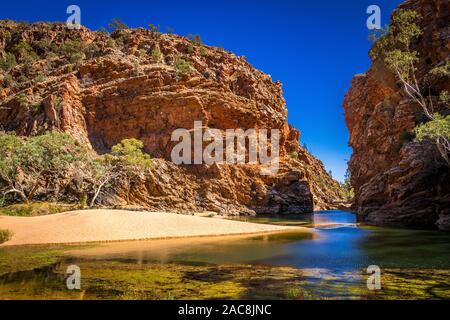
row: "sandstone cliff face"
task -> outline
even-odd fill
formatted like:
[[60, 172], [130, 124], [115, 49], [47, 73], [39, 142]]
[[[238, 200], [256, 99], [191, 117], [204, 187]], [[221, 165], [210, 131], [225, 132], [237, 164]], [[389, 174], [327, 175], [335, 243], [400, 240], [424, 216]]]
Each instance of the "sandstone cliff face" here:
[[[112, 146], [126, 138], [136, 138], [144, 141], [145, 149], [155, 159], [153, 168], [142, 181], [135, 182], [132, 186], [116, 186], [104, 200], [106, 205], [137, 205], [152, 209], [176, 210], [181, 212], [198, 211], [214, 211], [222, 214], [255, 213], [303, 213], [333, 207], [333, 203], [343, 199], [339, 184], [326, 173], [323, 164], [299, 146], [300, 132], [287, 124], [287, 111], [280, 82], [274, 83], [269, 76], [253, 68], [246, 60], [222, 49], [196, 44], [181, 36], [154, 33], [143, 29], [127, 29], [108, 34], [83, 29], [70, 31], [62, 24], [39, 24], [27, 25], [4, 21], [0, 25], [0, 50], [3, 56], [21, 42], [27, 43], [40, 56], [34, 62], [20, 63], [7, 73], [2, 74], [4, 84], [8, 75], [18, 82], [13, 85], [3, 85], [0, 91], [0, 127], [6, 131], [14, 131], [22, 135], [31, 135], [53, 130], [66, 132], [98, 154], [108, 152]], [[280, 129], [281, 166], [278, 175], [261, 177], [259, 165], [215, 165], [177, 166], [170, 162], [170, 154], [174, 143], [170, 141], [172, 132], [179, 128], [193, 129], [194, 121], [202, 121], [204, 127], [222, 129]], [[84, 44], [86, 56], [75, 63], [68, 61], [67, 55], [61, 54], [59, 49], [70, 41]], [[191, 64], [191, 72], [181, 74], [173, 65], [179, 56]], [[71, 189], [69, 180], [67, 190]]]
[[[380, 61], [375, 61], [367, 74], [355, 76], [350, 90], [347, 94], [344, 102], [345, 116], [350, 134], [350, 146], [354, 149], [349, 165], [352, 183], [356, 190], [355, 206], [362, 221], [381, 225], [399, 225], [415, 227], [450, 229], [450, 174], [449, 169], [434, 147], [428, 143], [413, 142], [410, 135], [416, 125], [424, 121], [420, 108], [405, 99], [393, 76]], [[416, 10], [423, 18], [420, 24], [424, 33], [413, 46], [419, 53], [418, 73], [420, 81], [428, 71], [449, 59], [450, 45], [449, 27], [450, 9], [448, 1], [430, 0], [411, 0], [402, 4], [400, 8]], [[450, 86], [448, 80], [435, 85], [436, 90], [449, 90]], [[449, 110], [440, 110], [445, 113]]]

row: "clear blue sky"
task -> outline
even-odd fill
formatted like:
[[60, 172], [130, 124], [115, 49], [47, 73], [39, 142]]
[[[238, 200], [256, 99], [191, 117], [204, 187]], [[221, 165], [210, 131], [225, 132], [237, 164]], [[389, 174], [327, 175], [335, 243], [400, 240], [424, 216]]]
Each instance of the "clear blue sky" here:
[[389, 15], [402, 0], [379, 0], [375, 1], [357, 0], [326, 0], [322, 1], [304, 0], [212, 0], [208, 1], [190, 0], [165, 0], [89, 1], [85, 0], [35, 1], [16, 0], [2, 3], [0, 10], [0, 18], [30, 21], [63, 21], [67, 20], [66, 7], [71, 4], [80, 5], [82, 14], [82, 25], [94, 30], [106, 26], [112, 18], [120, 18], [131, 27], [146, 27], [149, 23], [160, 24], [164, 32], [166, 26], [172, 27], [178, 35], [200, 34], [205, 44], [220, 46], [239, 55], [245, 55], [250, 63], [282, 83], [289, 113], [289, 122], [302, 131], [301, 142], [307, 144], [309, 150], [325, 163], [327, 170], [332, 170], [334, 178], [342, 180], [346, 169], [346, 161], [350, 158], [351, 150], [348, 146], [348, 134], [343, 115], [342, 102], [353, 75], [365, 72], [371, 64], [367, 54], [370, 47], [366, 25], [367, 15], [366, 10], [369, 5], [375, 4], [381, 7], [383, 25], [388, 23]]

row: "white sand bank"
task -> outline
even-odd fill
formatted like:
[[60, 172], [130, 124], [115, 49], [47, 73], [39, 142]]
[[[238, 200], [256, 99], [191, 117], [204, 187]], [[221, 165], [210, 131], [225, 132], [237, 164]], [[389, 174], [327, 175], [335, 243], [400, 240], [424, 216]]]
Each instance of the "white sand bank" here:
[[0, 216], [0, 229], [7, 229], [13, 232], [13, 238], [1, 246], [21, 245], [102, 242], [138, 240], [212, 236], [292, 231], [312, 232], [311, 229], [295, 227], [279, 226], [243, 222], [213, 218], [208, 218], [160, 212], [139, 212], [101, 209], [97, 210], [75, 211], [52, 215], [33, 217], [16, 217]]

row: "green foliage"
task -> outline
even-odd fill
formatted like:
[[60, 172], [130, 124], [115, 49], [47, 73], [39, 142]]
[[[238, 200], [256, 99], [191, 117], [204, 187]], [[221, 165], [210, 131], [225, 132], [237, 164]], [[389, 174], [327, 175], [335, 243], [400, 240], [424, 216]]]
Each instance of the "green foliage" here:
[[24, 138], [18, 137], [14, 134], [0, 134], [0, 177], [2, 181], [6, 183], [5, 192], [14, 190], [14, 193], [19, 194], [23, 200], [31, 200], [43, 178], [44, 175], [50, 175], [54, 177], [64, 172], [69, 166], [77, 161], [84, 161], [87, 156], [87, 151], [68, 135], [62, 133], [51, 132], [41, 135], [28, 138]]
[[413, 10], [409, 10], [401, 9], [392, 18], [391, 28], [391, 32], [394, 36], [396, 41], [397, 41], [407, 49], [410, 45], [412, 40], [417, 38], [422, 35], [422, 31], [416, 23], [422, 19], [419, 13]]
[[38, 75], [38, 76], [33, 79], [33, 83], [37, 84], [40, 83], [44, 82], [46, 79], [45, 75], [41, 74]]
[[316, 300], [319, 298], [302, 288], [298, 287], [291, 287], [293, 288], [288, 288], [285, 293], [285, 298], [289, 300]]
[[372, 61], [374, 61], [378, 59], [379, 58], [383, 59], [384, 55], [384, 54], [391, 45], [391, 41], [389, 35], [387, 34], [383, 34], [377, 39], [376, 40], [377, 35], [372, 35], [372, 41], [374, 41], [374, 43], [372, 47], [369, 52], [369, 55]]
[[288, 288], [286, 291], [286, 298], [289, 300], [303, 300], [303, 294], [301, 289], [296, 287], [292, 288]]
[[440, 93], [439, 98], [440, 102], [441, 102], [446, 105], [450, 105], [450, 96], [449, 92], [444, 90]]
[[190, 62], [186, 60], [182, 57], [181, 56], [177, 56], [175, 59], [173, 66], [176, 74], [176, 78], [180, 80], [181, 76], [187, 74], [191, 72], [191, 66]]
[[133, 169], [145, 170], [152, 166], [151, 156], [143, 152], [143, 143], [137, 139], [131, 138], [133, 139], [125, 139], [123, 140], [112, 148], [111, 155], [120, 161], [125, 169], [135, 170]]
[[50, 40], [45, 38], [42, 39], [37, 41], [35, 41], [33, 42], [33, 46], [38, 52], [43, 54], [44, 53], [55, 50], [55, 46], [53, 46]]
[[[371, 53], [375, 59], [382, 58], [387, 68], [392, 71], [402, 85], [403, 93], [416, 105], [420, 106], [424, 114], [429, 121], [416, 127], [414, 131], [419, 141], [426, 139], [433, 140], [437, 148], [441, 155], [446, 161], [450, 165], [448, 154], [450, 151], [448, 116], [445, 117], [439, 114], [432, 114], [434, 110], [431, 84], [437, 78], [448, 77], [450, 74], [450, 65], [448, 61], [442, 66], [436, 67], [426, 74], [420, 83], [416, 75], [417, 69], [415, 65], [419, 61], [419, 56], [418, 52], [412, 50], [412, 45], [423, 33], [420, 27], [417, 23], [421, 18], [420, 14], [412, 10], [408, 10], [400, 9], [392, 17], [390, 33], [381, 36], [372, 49]], [[405, 142], [412, 138], [409, 133], [404, 132], [393, 150], [399, 152], [403, 146]], [[448, 104], [448, 95], [445, 91], [439, 94], [439, 101], [445, 104]], [[428, 91], [431, 96], [425, 96], [423, 92], [423, 85], [428, 85]]]
[[[59, 258], [63, 257], [62, 247], [42, 248], [27, 246], [28, 247], [21, 246], [23, 247], [9, 248], [11, 249], [2, 248], [2, 253], [0, 256], [0, 275], [3, 276], [8, 273], [22, 271], [33, 270], [41, 268], [57, 263]], [[2, 290], [2, 297], [4, 297], [4, 293]]]
[[101, 51], [100, 47], [95, 43], [93, 42], [94, 43], [90, 43], [85, 49], [85, 54], [88, 59], [91, 59], [96, 57]]
[[115, 43], [114, 39], [110, 38], [109, 37], [106, 43], [107, 47], [110, 48], [115, 48], [116, 46], [116, 41]]
[[64, 43], [60, 48], [60, 52], [68, 58], [71, 63], [78, 63], [85, 59], [86, 57], [85, 53], [84, 53], [87, 47], [85, 43], [81, 40], [69, 40], [65, 42]]
[[39, 67], [30, 60], [28, 60], [24, 62], [23, 66], [23, 70], [24, 74], [23, 75], [29, 78], [33, 78], [34, 77], [38, 74], [39, 70]]
[[160, 25], [156, 25], [151, 23], [150, 25], [149, 23], [149, 28], [151, 32], [155, 33], [159, 32], [160, 28]]
[[32, 167], [35, 171], [40, 172], [44, 171], [51, 172], [61, 172], [68, 167], [68, 165], [78, 160], [84, 159], [86, 151], [81, 145], [67, 134], [54, 132], [49, 132], [41, 135], [28, 138], [22, 149], [17, 152], [21, 158], [22, 163], [26, 169], [26, 167]]
[[11, 185], [17, 179], [20, 171], [21, 160], [21, 156], [19, 154], [23, 147], [23, 141], [14, 134], [0, 134], [0, 178], [5, 181], [9, 181]]
[[16, 97], [16, 99], [21, 106], [26, 106], [27, 102], [28, 102], [28, 98], [26, 94], [23, 92], [19, 93]]
[[147, 55], [147, 53], [145, 49], [140, 49], [138, 52], [138, 57], [141, 59], [146, 59]]
[[74, 54], [70, 56], [70, 59], [69, 57], [71, 63], [75, 63], [77, 64], [81, 62], [85, 59], [85, 57], [84, 53], [74, 53]]
[[408, 82], [411, 80], [411, 73], [416, 71], [414, 64], [419, 60], [417, 52], [411, 52], [403, 51], [396, 49], [386, 52], [385, 59], [385, 65], [392, 71], [397, 73], [403, 79]]
[[0, 214], [8, 216], [24, 217], [39, 216], [54, 214], [64, 212], [70, 211], [76, 209], [76, 205], [63, 204], [59, 203], [41, 202], [32, 202], [25, 204], [14, 204], [0, 209]]
[[438, 78], [449, 77], [450, 77], [450, 61], [445, 61], [447, 62], [443, 65], [438, 67], [433, 68], [430, 72], [431, 75]]
[[5, 43], [11, 40], [11, 32], [7, 30], [4, 30], [0, 31], [0, 39], [2, 39]]
[[32, 206], [28, 205], [22, 205], [18, 206], [16, 205], [12, 205], [14, 206], [9, 206], [5, 208], [4, 208], [0, 211], [2, 215], [9, 216], [23, 217], [27, 217], [34, 216]]
[[5, 75], [2, 81], [2, 87], [5, 88], [9, 88], [13, 87], [15, 82], [14, 81], [13, 77], [9, 74], [8, 74], [6, 75]]
[[382, 29], [376, 29], [372, 30], [368, 37], [370, 41], [372, 41], [373, 43], [377, 43], [376, 42], [384, 37], [389, 35], [389, 25], [385, 25]]
[[200, 36], [201, 35], [196, 34], [198, 35], [195, 35], [193, 41], [195, 45], [199, 46], [203, 44], [202, 40]]
[[142, 71], [140, 63], [138, 60], [135, 60], [133, 63], [133, 70], [132, 72], [133, 76], [138, 77], [136, 76], [142, 75]]
[[0, 229], [0, 244], [1, 244], [8, 241], [12, 239], [13, 234], [12, 232], [8, 230]]
[[44, 104], [41, 102], [33, 104], [30, 106], [30, 110], [35, 113], [39, 113], [39, 112], [43, 111], [44, 107]]
[[13, 47], [12, 51], [16, 56], [20, 57], [22, 62], [29, 64], [35, 61], [39, 58], [38, 56], [32, 47], [27, 43], [23, 41], [21, 41]]
[[196, 45], [199, 46], [203, 44], [202, 40], [201, 39], [200, 35], [194, 35], [190, 34], [186, 37]]
[[292, 158], [296, 160], [300, 159], [299, 158], [299, 156], [298, 152], [294, 151], [291, 153], [291, 158]]
[[72, 65], [67, 65], [65, 68], [65, 72], [67, 73], [71, 73], [74, 72], [74, 66]]
[[58, 59], [58, 55], [54, 52], [47, 52], [45, 56], [45, 57], [50, 64], [51, 62], [52, 61]]
[[90, 165], [92, 180], [93, 178], [95, 191], [90, 203], [91, 208], [95, 203], [102, 189], [117, 179], [126, 179], [128, 182], [128, 187], [131, 180], [135, 177], [140, 176], [148, 170], [152, 164], [150, 156], [142, 151], [143, 147], [143, 143], [136, 139], [125, 139], [113, 147], [110, 154], [106, 154], [96, 158]]
[[108, 25], [108, 28], [112, 30], [112, 31], [123, 30], [128, 29], [128, 27], [122, 20], [118, 18], [113, 18]]
[[17, 63], [16, 60], [15, 56], [11, 53], [6, 53], [5, 57], [1, 59], [0, 60], [0, 68], [5, 71], [9, 71], [15, 67]]
[[23, 75], [20, 75], [17, 79], [17, 80], [14, 85], [14, 88], [21, 90], [25, 88], [29, 80], [27, 76]]
[[193, 54], [195, 51], [193, 46], [189, 44], [186, 48], [187, 53], [189, 54]]
[[163, 58], [162, 52], [161, 52], [159, 48], [157, 48], [157, 47], [153, 49], [151, 54], [152, 58], [152, 59], [155, 63], [159, 63], [162, 62]]
[[416, 135], [416, 139], [419, 141], [426, 140], [424, 139], [435, 140], [440, 137], [444, 137], [450, 140], [450, 115], [445, 117], [437, 113], [433, 114], [434, 119], [428, 122], [422, 124], [416, 127], [414, 131]]
[[118, 45], [122, 46], [126, 45], [129, 41], [130, 40], [130, 36], [128, 32], [124, 29], [121, 29], [117, 31], [115, 35], [116, 36], [116, 40], [115, 40]]
[[347, 201], [351, 201], [354, 197], [355, 196], [354, 189], [351, 184], [350, 172], [347, 168], [345, 175], [345, 178], [344, 183], [341, 184], [341, 189], [343, 190], [344, 196], [345, 197]]
[[88, 199], [87, 195], [84, 192], [80, 197], [79, 201], [79, 205], [81, 209], [83, 209], [87, 207], [87, 203]]
[[[395, 15], [392, 18], [390, 30], [386, 27], [378, 32], [378, 35], [371, 34], [371, 39], [375, 42], [370, 52], [371, 60], [375, 60], [379, 58], [383, 59], [391, 52], [395, 50], [399, 50], [395, 53], [391, 53], [390, 56], [390, 64], [397, 65], [396, 59], [400, 60], [398, 64], [403, 65], [407, 61], [411, 61], [417, 54], [413, 52], [410, 52], [410, 44], [422, 34], [421, 28], [416, 23], [421, 19], [420, 15], [415, 11], [402, 9], [397, 11]], [[405, 57], [402, 55], [407, 53], [409, 54]]]

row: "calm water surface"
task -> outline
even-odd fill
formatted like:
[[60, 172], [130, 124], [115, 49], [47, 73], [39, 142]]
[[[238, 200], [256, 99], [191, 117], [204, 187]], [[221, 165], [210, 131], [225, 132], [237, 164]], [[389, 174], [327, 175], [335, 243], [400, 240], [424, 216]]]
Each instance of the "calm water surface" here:
[[[78, 248], [64, 248], [63, 254], [47, 259], [53, 259], [49, 265], [45, 265], [45, 254], [54, 248], [17, 248], [0, 250], [0, 297], [7, 298], [67, 298], [60, 282], [64, 279], [64, 270], [68, 264], [80, 265], [87, 278], [87, 298], [196, 298], [195, 288], [210, 288], [209, 298], [219, 298], [351, 298], [368, 299], [375, 298], [450, 299], [450, 234], [436, 231], [405, 230], [357, 226], [354, 214], [338, 211], [318, 212], [313, 216], [299, 216], [286, 218], [260, 217], [239, 219], [253, 222], [305, 226], [316, 229], [313, 234], [298, 232], [257, 236], [150, 241], [101, 245]], [[382, 271], [383, 289], [379, 292], [368, 291], [366, 287], [366, 268], [371, 265], [378, 265]], [[30, 260], [38, 249], [44, 257], [36, 269], [34, 260], [22, 267], [20, 262], [25, 254]], [[45, 295], [29, 288], [35, 288], [38, 283], [47, 288]], [[259, 286], [268, 291], [268, 296], [260, 296]], [[152, 276], [146, 274], [151, 268]], [[141, 276], [141, 281], [132, 282]]]

